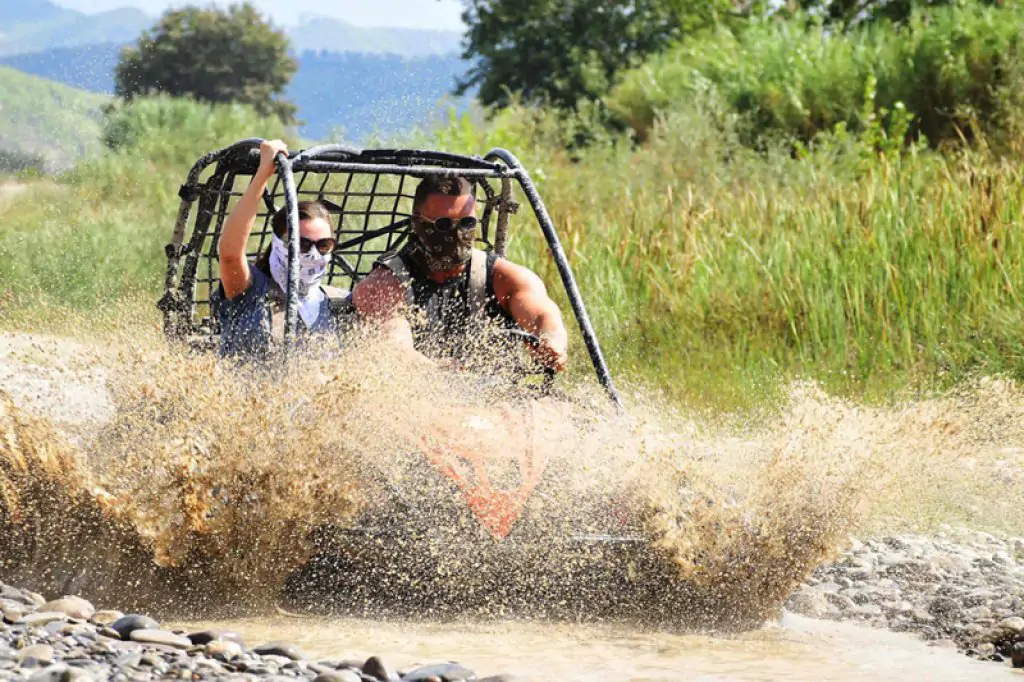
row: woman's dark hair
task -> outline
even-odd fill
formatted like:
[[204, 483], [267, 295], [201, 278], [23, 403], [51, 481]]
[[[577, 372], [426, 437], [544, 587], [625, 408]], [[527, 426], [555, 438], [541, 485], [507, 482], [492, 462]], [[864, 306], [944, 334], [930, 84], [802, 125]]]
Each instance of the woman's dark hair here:
[[[300, 201], [297, 207], [299, 222], [314, 219], [322, 219], [330, 224], [331, 220], [330, 212], [324, 204], [319, 201]], [[274, 235], [283, 240], [286, 236], [288, 228], [287, 208], [280, 208], [271, 219], [271, 225]], [[269, 244], [260, 254], [254, 264], [256, 268], [269, 275], [270, 271], [269, 263], [271, 247]]]
[[[312, 219], [322, 219], [330, 223], [330, 214], [326, 206], [322, 203], [318, 201], [300, 201], [297, 208], [298, 212], [299, 222]], [[286, 208], [281, 208], [273, 216], [271, 222], [273, 233], [283, 240], [287, 232], [288, 224]]]

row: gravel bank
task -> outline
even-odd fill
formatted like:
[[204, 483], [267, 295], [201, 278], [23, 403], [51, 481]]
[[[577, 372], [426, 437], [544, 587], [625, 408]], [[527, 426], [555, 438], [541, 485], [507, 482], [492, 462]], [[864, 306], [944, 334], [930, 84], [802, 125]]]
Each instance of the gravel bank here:
[[900, 535], [857, 542], [835, 563], [824, 565], [787, 601], [788, 610], [812, 617], [851, 621], [896, 631], [914, 633], [941, 646], [955, 647], [974, 657], [1004, 663], [1024, 669], [1024, 538], [1001, 539], [984, 532], [944, 530], [933, 536]]
[[504, 676], [478, 678], [474, 672], [455, 663], [438, 663], [401, 671], [391, 668], [383, 659], [375, 656], [363, 661], [318, 661], [310, 659], [298, 647], [284, 642], [271, 642], [248, 648], [237, 634], [226, 632], [171, 632], [144, 615], [97, 610], [86, 600], [76, 597], [65, 597], [49, 601], [39, 595], [0, 583], [0, 680], [39, 682], [98, 682], [102, 680], [141, 682], [152, 680], [312, 680], [316, 682], [454, 682], [458, 680], [485, 682], [512, 682], [515, 678]]

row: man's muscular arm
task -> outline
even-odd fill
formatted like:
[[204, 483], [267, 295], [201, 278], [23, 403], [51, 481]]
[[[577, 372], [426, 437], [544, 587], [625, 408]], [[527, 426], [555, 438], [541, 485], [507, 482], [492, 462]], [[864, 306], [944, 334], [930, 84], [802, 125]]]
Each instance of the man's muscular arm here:
[[377, 267], [353, 288], [353, 303], [362, 318], [379, 326], [385, 339], [405, 352], [414, 354], [421, 360], [428, 359], [415, 350], [411, 328], [404, 314], [406, 305], [406, 286], [387, 268]]
[[559, 308], [548, 295], [544, 284], [538, 276], [526, 268], [500, 258], [495, 262], [493, 283], [495, 294], [501, 307], [513, 317], [521, 328], [540, 337], [540, 346], [532, 351], [535, 357], [544, 365], [558, 371], [563, 370], [567, 363], [568, 335]]

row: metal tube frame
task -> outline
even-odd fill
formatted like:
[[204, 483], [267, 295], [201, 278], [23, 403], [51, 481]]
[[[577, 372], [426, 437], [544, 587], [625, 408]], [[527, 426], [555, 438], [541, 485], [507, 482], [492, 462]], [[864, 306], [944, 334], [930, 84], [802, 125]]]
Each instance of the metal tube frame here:
[[[290, 349], [296, 345], [298, 315], [299, 249], [298, 201], [294, 172], [344, 172], [364, 174], [421, 176], [428, 174], [456, 175], [468, 178], [492, 178], [502, 180], [502, 200], [507, 200], [507, 183], [513, 178], [519, 182], [541, 228], [567, 294], [598, 380], [616, 406], [623, 407], [622, 399], [615, 386], [567, 257], [550, 216], [528, 172], [511, 152], [500, 148], [491, 149], [483, 158], [412, 150], [361, 150], [341, 145], [323, 145], [289, 156], [279, 154], [275, 161], [284, 192], [289, 221], [287, 302], [285, 324], [285, 348]], [[190, 195], [204, 169], [233, 155], [258, 159], [260, 138], [250, 138], [205, 156], [194, 165], [182, 190], [182, 204], [179, 210], [171, 243], [168, 247], [168, 266], [165, 276], [166, 295], [172, 294], [178, 286], [177, 271], [191, 207], [197, 197]], [[358, 162], [358, 158], [394, 160], [394, 163]], [[401, 165], [402, 161], [429, 162], [433, 165]]]

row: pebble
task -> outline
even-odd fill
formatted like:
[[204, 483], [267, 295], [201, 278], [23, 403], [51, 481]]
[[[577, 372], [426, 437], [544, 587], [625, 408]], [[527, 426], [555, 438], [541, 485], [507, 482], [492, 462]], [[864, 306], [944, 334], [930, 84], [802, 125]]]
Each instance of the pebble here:
[[86, 600], [73, 596], [64, 596], [62, 598], [48, 602], [39, 607], [39, 610], [44, 611], [61, 612], [72, 618], [84, 620], [89, 620], [95, 613], [95, 609], [91, 603]]
[[54, 648], [46, 644], [36, 644], [25, 648], [18, 651], [18, 658], [24, 666], [26, 661], [33, 660], [45, 667], [54, 661]]
[[231, 641], [215, 640], [206, 645], [205, 652], [208, 656], [212, 656], [221, 660], [231, 660], [242, 655], [243, 651], [242, 647], [238, 643]]
[[314, 682], [362, 682], [362, 677], [357, 673], [350, 670], [338, 670], [334, 671], [330, 671], [318, 674], [316, 678], [314, 678]]
[[297, 646], [284, 642], [271, 642], [256, 647], [252, 649], [253, 653], [263, 656], [278, 656], [293, 660], [297, 660], [306, 658], [305, 654]]
[[94, 613], [94, 614], [89, 620], [94, 624], [102, 626], [108, 626], [124, 616], [124, 615], [121, 611], [111, 610], [102, 610]]
[[394, 682], [400, 680], [396, 672], [385, 664], [381, 658], [374, 656], [366, 660], [362, 667], [362, 673], [381, 682]]
[[27, 614], [18, 620], [17, 623], [28, 626], [44, 626], [49, 623], [55, 621], [66, 619], [66, 613], [54, 611], [38, 612]]
[[444, 682], [456, 682], [460, 680], [468, 680], [474, 677], [473, 671], [454, 663], [445, 663], [419, 668], [409, 672], [401, 677], [402, 682], [433, 682], [437, 680]]
[[132, 641], [149, 644], [163, 645], [180, 649], [187, 649], [192, 646], [192, 642], [187, 637], [175, 634], [165, 630], [146, 628], [133, 630], [130, 635]]
[[141, 629], [158, 629], [159, 625], [156, 621], [148, 617], [136, 614], [130, 614], [122, 617], [110, 624], [110, 629], [118, 634], [120, 638], [127, 641], [133, 631]]

